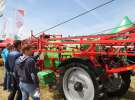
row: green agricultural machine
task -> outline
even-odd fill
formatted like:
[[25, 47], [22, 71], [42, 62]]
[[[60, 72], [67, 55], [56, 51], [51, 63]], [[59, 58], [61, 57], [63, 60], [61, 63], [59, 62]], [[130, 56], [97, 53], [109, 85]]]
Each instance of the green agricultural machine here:
[[[39, 68], [41, 71], [37, 73], [41, 84], [56, 85], [59, 93], [63, 94], [65, 100], [108, 100], [107, 97], [110, 96], [121, 96], [125, 94], [130, 86], [131, 78], [132, 73], [135, 68], [135, 65], [133, 60], [135, 55], [134, 50], [135, 52], [135, 27], [133, 23], [132, 24], [126, 16], [124, 20], [126, 21], [122, 22], [122, 26], [116, 28], [111, 32], [107, 34], [92, 35], [84, 36], [68, 37], [64, 37], [53, 35], [46, 35], [44, 34], [37, 38], [37, 37], [32, 36], [30, 42], [35, 48], [34, 52], [42, 52], [42, 57], [38, 61]], [[124, 22], [131, 24], [125, 27]], [[124, 26], [124, 28], [120, 28]]]

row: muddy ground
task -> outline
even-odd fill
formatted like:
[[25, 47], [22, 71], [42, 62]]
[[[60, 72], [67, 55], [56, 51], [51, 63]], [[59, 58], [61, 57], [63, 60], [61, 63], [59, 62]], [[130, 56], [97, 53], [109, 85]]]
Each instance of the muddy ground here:
[[[52, 92], [50, 92], [47, 86], [41, 86], [41, 100], [62, 100], [60, 98], [56, 96], [57, 92], [55, 90]], [[126, 92], [128, 93], [123, 96], [124, 97], [118, 98], [110, 98], [107, 100], [135, 100], [135, 77], [132, 77], [131, 87], [130, 88], [128, 92]], [[0, 88], [0, 100], [7, 100], [7, 97], [9, 93], [7, 91], [3, 91], [3, 89], [1, 85]], [[0, 84], [2, 81], [3, 73], [3, 69], [1, 66], [0, 68]]]

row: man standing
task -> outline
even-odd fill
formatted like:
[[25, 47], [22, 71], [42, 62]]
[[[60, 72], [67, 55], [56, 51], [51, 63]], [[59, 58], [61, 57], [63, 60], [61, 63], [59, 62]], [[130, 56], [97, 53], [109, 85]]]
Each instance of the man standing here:
[[7, 88], [7, 74], [8, 68], [7, 67], [9, 66], [6, 66], [6, 63], [8, 59], [9, 51], [11, 47], [11, 45], [12, 44], [8, 43], [5, 49], [4, 48], [1, 54], [2, 58], [3, 58], [4, 66], [4, 74], [5, 72], [4, 76], [3, 89], [6, 90]]
[[8, 97], [8, 100], [15, 100], [14, 97], [15, 99], [15, 94], [16, 96], [16, 100], [20, 100], [21, 100], [22, 96], [20, 89], [15, 79], [13, 74], [14, 72], [14, 68], [16, 59], [22, 55], [21, 51], [20, 53], [21, 47], [21, 41], [17, 40], [15, 40], [13, 44], [14, 48], [14, 50], [9, 53], [8, 60], [9, 65], [10, 69], [10, 73], [11, 79], [10, 83], [12, 88]]
[[39, 84], [36, 71], [36, 65], [35, 61], [32, 56], [33, 55], [32, 51], [32, 47], [29, 45], [27, 45], [22, 48], [23, 56], [20, 56], [17, 60], [15, 65], [15, 69], [14, 69], [16, 80], [20, 81], [19, 82], [19, 84], [22, 94], [22, 100], [28, 100], [28, 99], [30, 95], [33, 99], [34, 100], [40, 100], [39, 94], [40, 96], [39, 89]]

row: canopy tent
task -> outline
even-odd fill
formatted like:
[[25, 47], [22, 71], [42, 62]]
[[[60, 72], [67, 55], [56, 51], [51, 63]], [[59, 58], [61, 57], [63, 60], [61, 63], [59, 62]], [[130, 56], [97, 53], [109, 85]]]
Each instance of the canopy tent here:
[[114, 34], [119, 32], [125, 29], [133, 26], [133, 22], [130, 20], [128, 16], [125, 16], [123, 20], [120, 24], [121, 25], [119, 25], [113, 29], [110, 33], [110, 34]]
[[0, 47], [6, 47], [7, 44], [10, 43], [12, 44], [14, 40], [12, 38], [8, 38], [2, 42], [0, 42]]

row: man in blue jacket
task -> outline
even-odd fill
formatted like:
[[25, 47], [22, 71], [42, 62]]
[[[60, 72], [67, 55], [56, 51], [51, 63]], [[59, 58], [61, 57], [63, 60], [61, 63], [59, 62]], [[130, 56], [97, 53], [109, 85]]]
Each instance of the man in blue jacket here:
[[[9, 72], [10, 72], [9, 76], [11, 77], [11, 81], [8, 83], [10, 83], [12, 88], [11, 87], [10, 93], [8, 97], [8, 100], [16, 100], [21, 100], [22, 97], [20, 89], [13, 75], [14, 71], [14, 67], [15, 65], [16, 59], [22, 55], [21, 51], [20, 53], [21, 49], [21, 41], [17, 40], [15, 40], [13, 44], [14, 48], [14, 50], [9, 53], [8, 59], [9, 69], [10, 69]], [[15, 99], [15, 95], [16, 95], [16, 99]]]
[[30, 95], [33, 99], [34, 100], [40, 100], [39, 93], [40, 95], [39, 90], [39, 82], [37, 77], [37, 73], [35, 60], [32, 56], [33, 52], [32, 54], [32, 47], [29, 45], [27, 45], [22, 48], [23, 56], [21, 56], [17, 59], [14, 70], [15, 74], [15, 77], [17, 81], [19, 84], [22, 94], [22, 100], [28, 100], [28, 99]]
[[7, 63], [9, 52], [11, 48], [11, 44], [9, 42], [6, 47], [7, 48], [4, 48], [1, 54], [2, 58], [3, 58], [4, 66], [4, 74], [5, 72], [4, 76], [3, 89], [6, 90], [7, 88], [7, 76], [8, 68]]

